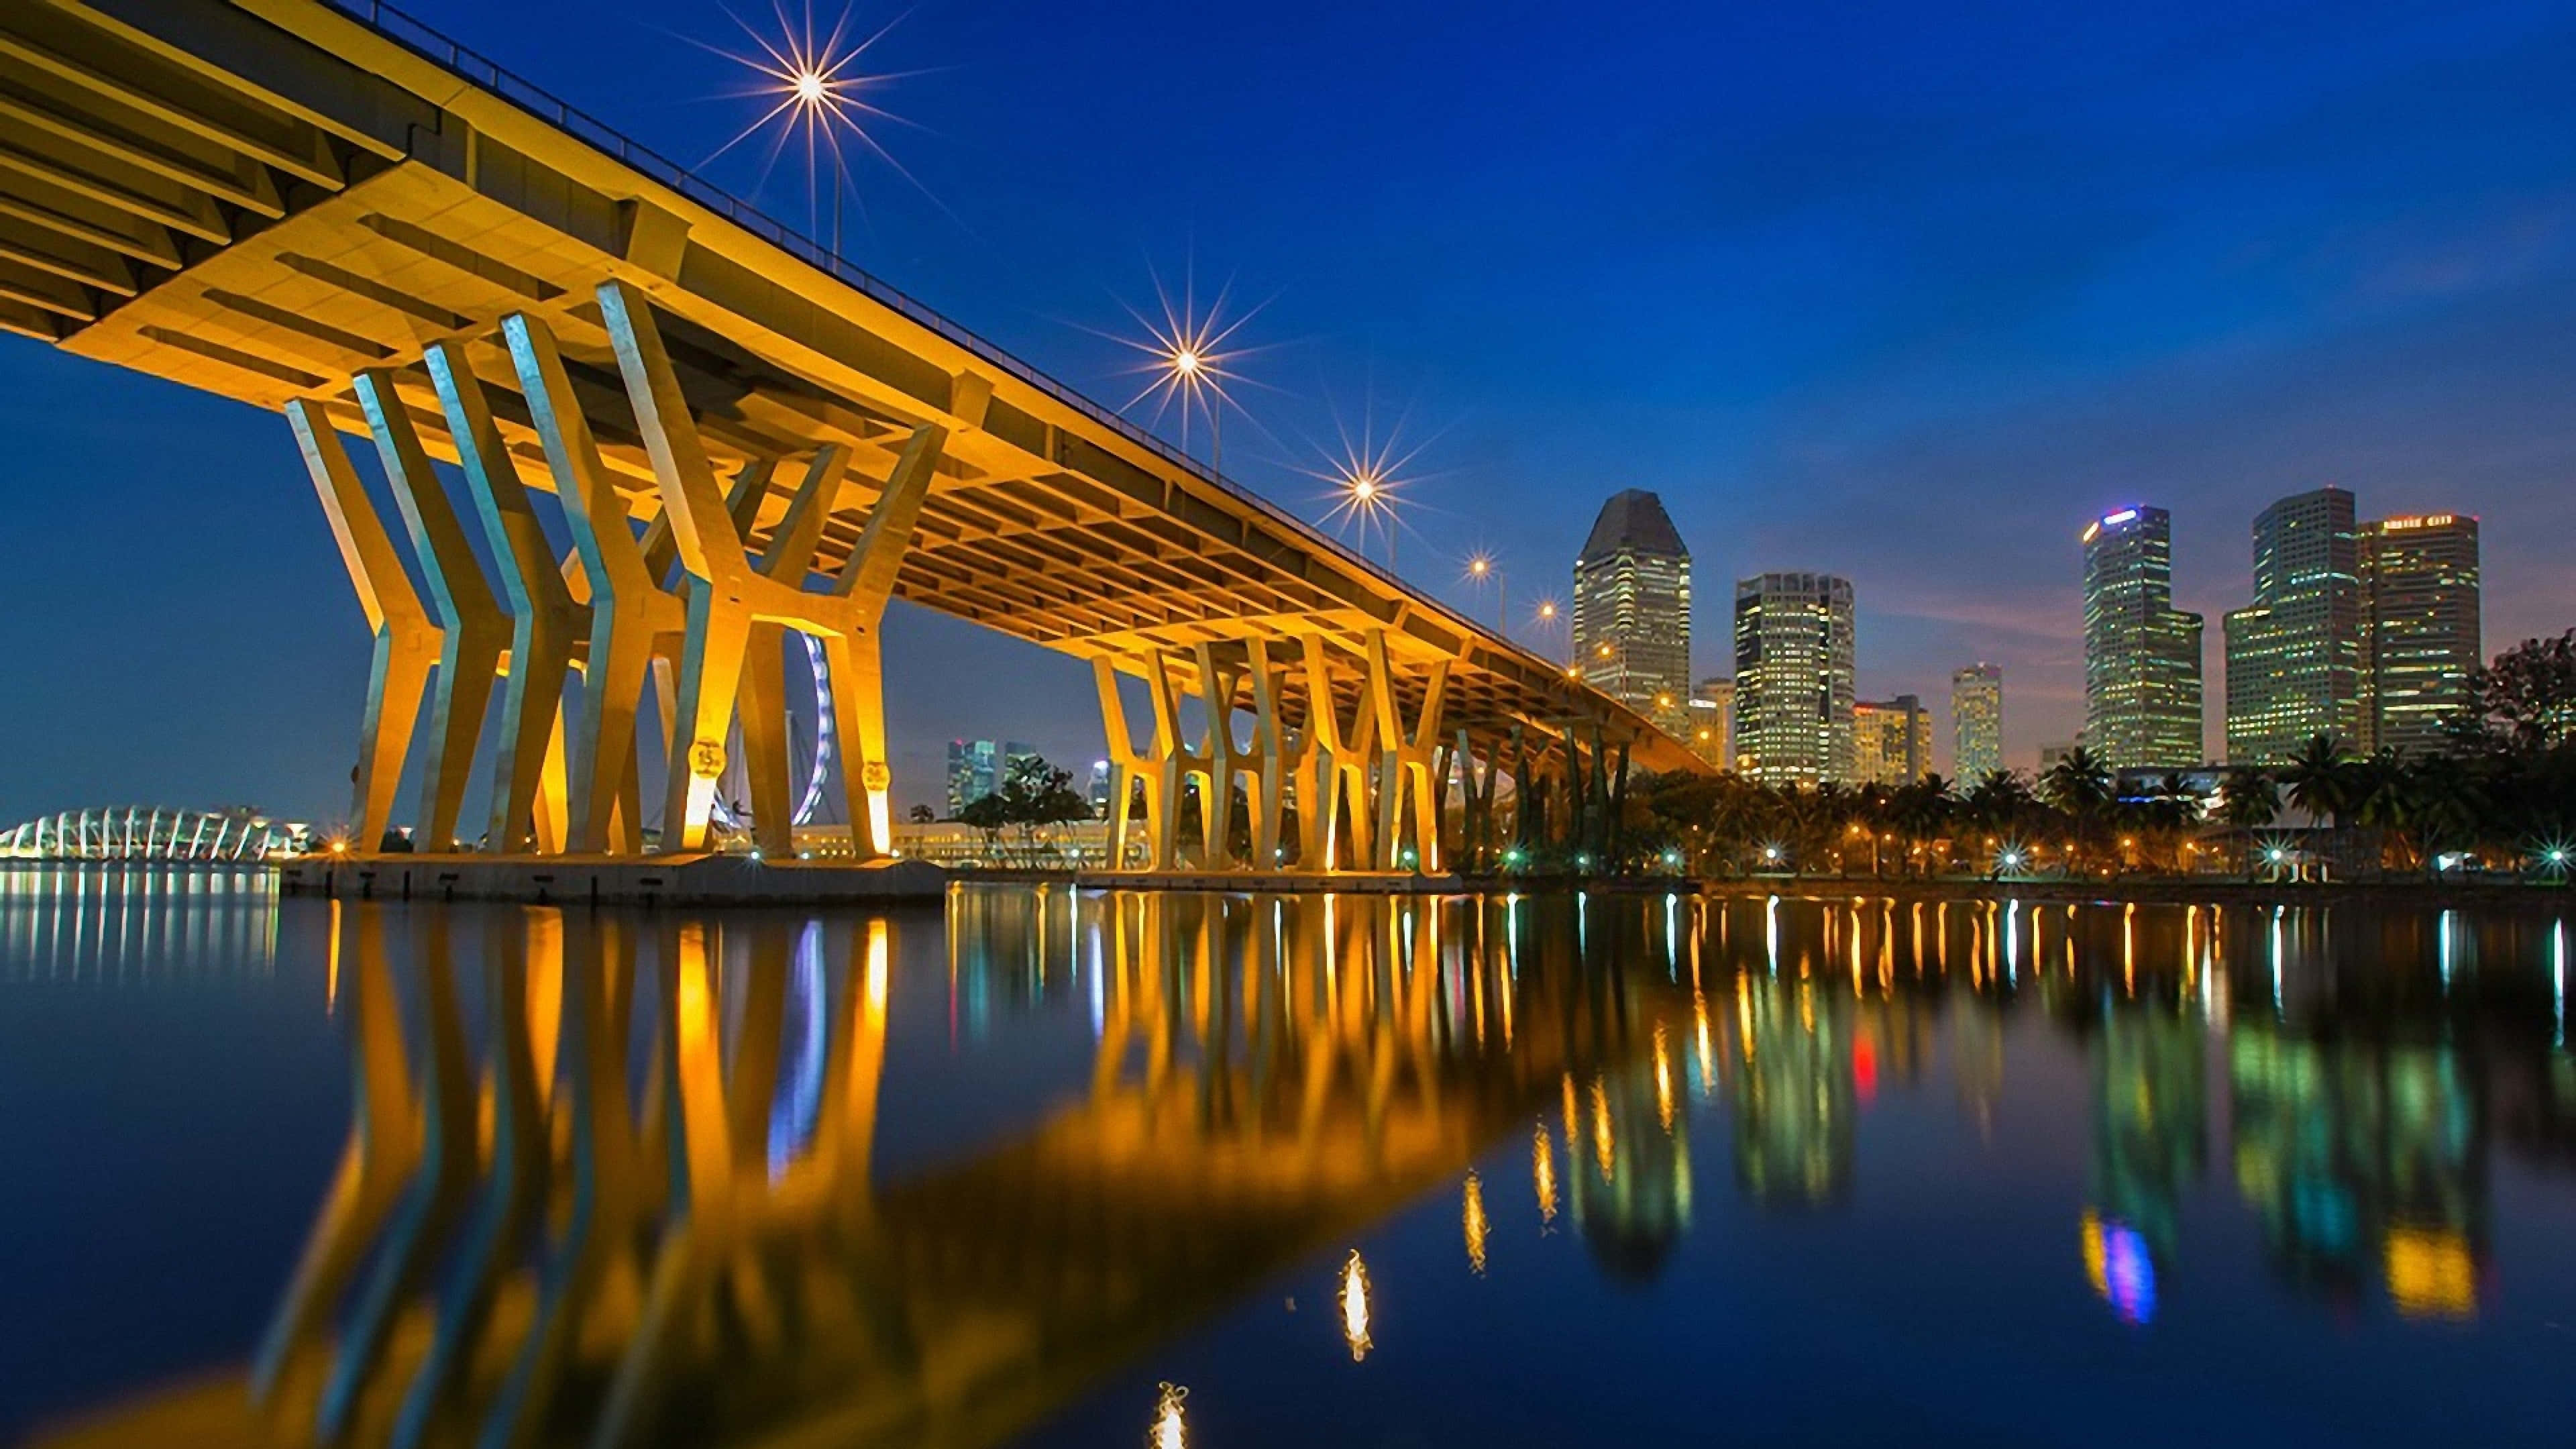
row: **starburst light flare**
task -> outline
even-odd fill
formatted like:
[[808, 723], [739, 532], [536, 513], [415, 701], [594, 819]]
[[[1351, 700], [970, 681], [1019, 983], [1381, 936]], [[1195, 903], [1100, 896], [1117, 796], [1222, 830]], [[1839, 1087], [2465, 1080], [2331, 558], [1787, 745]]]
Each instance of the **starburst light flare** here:
[[1407, 525], [1402, 514], [1407, 489], [1431, 476], [1413, 472], [1411, 467], [1436, 436], [1408, 444], [1405, 431], [1410, 412], [1400, 414], [1382, 439], [1377, 435], [1374, 406], [1365, 407], [1356, 435], [1337, 410], [1334, 416], [1338, 446], [1316, 446], [1324, 466], [1298, 470], [1330, 486], [1333, 493], [1323, 521], [1338, 532], [1356, 525], [1359, 549], [1365, 556], [1373, 533], [1384, 537], [1386, 568], [1394, 570], [1396, 534]]
[[1157, 298], [1154, 315], [1121, 302], [1141, 331], [1141, 335], [1123, 335], [1084, 328], [1143, 355], [1143, 361], [1126, 371], [1147, 380], [1118, 410], [1122, 417], [1149, 401], [1154, 405], [1145, 426], [1159, 429], [1165, 418], [1177, 412], [1182, 450], [1189, 452], [1194, 424], [1203, 428], [1211, 442], [1211, 466], [1222, 471], [1222, 417], [1229, 408], [1251, 421], [1230, 388], [1262, 385], [1237, 370], [1239, 362], [1266, 349], [1236, 342], [1237, 333], [1269, 304], [1267, 300], [1235, 313], [1231, 278], [1202, 310], [1196, 290], [1194, 264], [1185, 267], [1182, 287], [1177, 300], [1158, 274], [1149, 270]]
[[819, 29], [810, 0], [799, 19], [791, 19], [782, 2], [773, 6], [779, 34], [774, 41], [729, 9], [726, 13], [758, 49], [744, 54], [693, 41], [689, 42], [747, 68], [755, 77], [747, 95], [773, 100], [769, 109], [706, 158], [702, 168], [775, 125], [775, 136], [762, 170], [761, 185], [791, 143], [804, 152], [809, 210], [808, 233], [820, 233], [823, 168], [829, 163], [832, 197], [832, 249], [839, 251], [840, 203], [845, 182], [856, 188], [844, 142], [872, 154], [918, 188], [921, 183], [869, 133], [869, 120], [912, 125], [872, 100], [887, 85], [911, 73], [868, 72], [860, 68], [865, 55], [905, 17], [900, 14], [861, 40], [852, 33], [853, 12], [846, 6], [827, 30]]

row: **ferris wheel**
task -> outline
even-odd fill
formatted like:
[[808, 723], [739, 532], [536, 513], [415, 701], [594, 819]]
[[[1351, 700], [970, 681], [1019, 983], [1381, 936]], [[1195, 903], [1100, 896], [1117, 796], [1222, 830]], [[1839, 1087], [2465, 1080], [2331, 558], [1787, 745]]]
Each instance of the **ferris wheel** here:
[[[787, 709], [791, 778], [801, 781], [793, 790], [797, 800], [790, 819], [795, 826], [811, 825], [823, 814], [839, 752], [832, 708], [830, 676], [823, 647], [814, 637], [800, 633], [795, 636], [802, 648], [810, 682], [811, 727], [800, 731], [803, 721], [792, 698]], [[710, 816], [718, 828], [739, 833], [754, 823], [739, 718], [728, 734], [726, 766], [718, 781]]]

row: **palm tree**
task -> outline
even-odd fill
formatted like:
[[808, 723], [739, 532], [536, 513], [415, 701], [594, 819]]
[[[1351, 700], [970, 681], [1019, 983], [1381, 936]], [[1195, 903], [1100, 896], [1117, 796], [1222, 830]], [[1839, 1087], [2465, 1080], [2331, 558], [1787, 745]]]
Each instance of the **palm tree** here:
[[2287, 790], [2289, 803], [2309, 816], [2312, 823], [2341, 829], [2356, 802], [2352, 756], [2342, 743], [2328, 734], [2315, 735], [2285, 764], [2278, 777]]
[[2237, 765], [2230, 768], [2223, 784], [2220, 817], [2227, 826], [2246, 833], [2246, 862], [2249, 880], [2254, 873], [2257, 847], [2254, 834], [2271, 826], [2281, 810], [2281, 791], [2271, 775], [2255, 766]]
[[2038, 787], [2041, 798], [2077, 817], [2095, 817], [2114, 799], [2115, 779], [2103, 761], [2086, 747], [2078, 746], [2042, 777]]
[[2041, 797], [2069, 817], [2076, 842], [2088, 847], [2117, 798], [2114, 777], [2105, 763], [2088, 748], [2079, 746], [2044, 775], [2038, 784]]

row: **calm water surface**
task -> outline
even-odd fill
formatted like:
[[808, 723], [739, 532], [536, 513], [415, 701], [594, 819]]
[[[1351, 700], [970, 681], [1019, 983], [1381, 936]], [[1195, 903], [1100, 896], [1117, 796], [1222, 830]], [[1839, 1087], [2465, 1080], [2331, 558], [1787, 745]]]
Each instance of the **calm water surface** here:
[[1132, 1446], [1149, 1439], [1171, 1386], [1189, 1446], [1648, 1443], [2566, 1443], [2576, 1403], [2576, 1067], [2565, 1038], [2567, 926], [2548, 912], [2502, 913], [1556, 897], [1401, 900], [961, 889], [943, 912], [681, 916], [281, 901], [257, 875], [13, 873], [0, 893], [0, 1442], [112, 1444], [470, 1443], [514, 1427], [521, 1443]]

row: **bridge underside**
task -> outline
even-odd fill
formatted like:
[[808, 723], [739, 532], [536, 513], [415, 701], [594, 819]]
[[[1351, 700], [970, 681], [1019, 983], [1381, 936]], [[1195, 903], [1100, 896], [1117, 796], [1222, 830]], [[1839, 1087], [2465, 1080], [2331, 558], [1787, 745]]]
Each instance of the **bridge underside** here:
[[[314, 0], [62, 0], [0, 13], [0, 328], [287, 414], [377, 642], [354, 815], [367, 846], [386, 830], [406, 758], [423, 778], [415, 835], [429, 849], [463, 836], [503, 851], [642, 849], [645, 771], [665, 759], [662, 848], [703, 848], [718, 775], [737, 752], [764, 845], [788, 840], [780, 640], [794, 630], [824, 645], [856, 851], [880, 855], [890, 837], [877, 628], [895, 597], [1099, 663], [1112, 757], [1143, 787], [1151, 865], [1179, 864], [1183, 802], [1194, 798], [1204, 863], [1228, 864], [1235, 792], [1251, 811], [1246, 861], [1436, 867], [1443, 803], [1506, 767], [1517, 778], [1616, 752], [1649, 769], [1698, 768], [1690, 754], [1639, 716], [1400, 584], [1316, 532], [625, 142], [462, 53], [398, 39]], [[377, 459], [400, 517], [389, 526], [349, 460], [344, 434]], [[1152, 727], [1137, 741], [1111, 681], [1145, 679]], [[465, 782], [479, 768], [491, 776], [491, 820], [459, 829]], [[487, 711], [502, 712], [498, 759], [474, 758]], [[528, 490], [558, 495], [564, 526], [540, 524]]]

